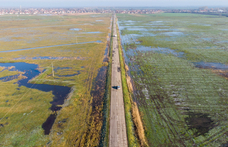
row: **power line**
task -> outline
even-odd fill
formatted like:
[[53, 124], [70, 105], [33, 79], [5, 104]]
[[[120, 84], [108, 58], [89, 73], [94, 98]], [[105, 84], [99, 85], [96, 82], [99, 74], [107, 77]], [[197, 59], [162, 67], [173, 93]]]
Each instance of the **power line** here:
[[[14, 106], [9, 109], [7, 113], [6, 111], [6, 113], [0, 120], [0, 122], [4, 119], [15, 106], [23, 99], [21, 98], [24, 98], [26, 94], [29, 94], [27, 93], [32, 90], [30, 89], [39, 81], [37, 80], [28, 90], [28, 91], [24, 93], [22, 97], [20, 98], [16, 104], [14, 104]], [[53, 61], [52, 64], [49, 66], [53, 65]], [[11, 114], [11, 116], [12, 116], [12, 115]]]

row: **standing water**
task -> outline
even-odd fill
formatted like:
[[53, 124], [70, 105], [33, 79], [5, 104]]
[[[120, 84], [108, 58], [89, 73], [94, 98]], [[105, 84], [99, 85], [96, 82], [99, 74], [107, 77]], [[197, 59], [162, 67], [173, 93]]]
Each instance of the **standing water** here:
[[[44, 130], [45, 135], [47, 135], [49, 134], [52, 127], [56, 118], [56, 111], [58, 111], [62, 108], [57, 105], [61, 105], [63, 104], [65, 99], [70, 92], [71, 87], [53, 85], [43, 84], [32, 84], [27, 82], [40, 74], [40, 71], [36, 69], [38, 69], [38, 65], [34, 64], [31, 64], [23, 62], [17, 62], [15, 63], [0, 63], [0, 66], [9, 68], [10, 67], [14, 66], [16, 68], [12, 68], [8, 70], [11, 71], [18, 71], [23, 72], [25, 73], [21, 75], [28, 77], [27, 78], [19, 80], [17, 83], [19, 84], [19, 88], [21, 86], [26, 86], [24, 87], [35, 89], [46, 92], [52, 91], [53, 96], [54, 94], [53, 101], [49, 103], [53, 104], [52, 105], [50, 108], [55, 113], [50, 115], [47, 119], [43, 124], [42, 127]], [[14, 78], [11, 77], [10, 79], [9, 78], [8, 76], [1, 78], [2, 81], [6, 81], [12, 80], [18, 77], [19, 76], [14, 76]], [[8, 78], [10, 80], [4, 80]]]

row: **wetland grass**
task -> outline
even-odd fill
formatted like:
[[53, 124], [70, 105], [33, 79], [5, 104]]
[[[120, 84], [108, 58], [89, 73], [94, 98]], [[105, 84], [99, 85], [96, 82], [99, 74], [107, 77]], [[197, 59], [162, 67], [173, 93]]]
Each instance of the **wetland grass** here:
[[[214, 67], [206, 69], [197, 67], [192, 63], [208, 63], [228, 65], [227, 54], [227, 45], [225, 41], [228, 33], [224, 33], [221, 29], [228, 29], [224, 22], [228, 19], [227, 18], [207, 15], [183, 14], [174, 14], [164, 13], [162, 14], [156, 14], [142, 15], [146, 17], [133, 16], [126, 14], [117, 14], [118, 17], [122, 41], [121, 43], [124, 48], [123, 52], [126, 63], [129, 67], [129, 72], [134, 83], [134, 90], [133, 100], [137, 102], [144, 126], [146, 138], [149, 146], [220, 146], [226, 143], [228, 138], [227, 133], [227, 97], [228, 91], [227, 87], [226, 70]], [[141, 31], [137, 32], [127, 28], [140, 28]], [[145, 29], [149, 30], [155, 36], [149, 36]], [[163, 52], [164, 48], [169, 50], [171, 53]], [[160, 28], [165, 28], [161, 32]], [[149, 49], [141, 49], [144, 47]]]
[[[109, 31], [108, 27], [110, 23], [110, 15], [99, 15], [103, 19], [102, 23], [91, 25], [96, 19], [90, 18], [88, 14], [83, 16], [50, 16], [46, 17], [36, 16], [21, 16], [26, 20], [16, 21], [13, 24], [11, 19], [4, 17], [7, 20], [1, 19], [1, 32], [10, 38], [9, 40], [0, 40], [1, 46], [0, 51], [16, 49], [53, 45], [75, 43], [75, 36], [77, 36], [77, 41], [82, 42], [93, 41], [98, 39], [102, 41], [101, 43], [82, 44], [78, 44], [70, 46], [61, 46], [57, 47], [6, 53], [0, 53], [0, 62], [23, 62], [37, 64], [39, 65], [38, 70], [42, 71], [46, 70], [36, 78], [32, 79], [31, 83], [57, 85], [65, 85], [74, 87], [70, 94], [71, 96], [66, 99], [67, 104], [61, 106], [61, 111], [53, 112], [50, 109], [53, 96], [52, 92], [44, 92], [34, 89], [27, 88], [23, 86], [19, 87], [15, 83], [22, 77], [6, 82], [1, 81], [1, 101], [0, 110], [1, 126], [0, 141], [3, 146], [68, 146], [85, 146], [89, 145], [98, 146], [100, 138], [100, 133], [94, 133], [101, 130], [101, 125], [96, 125], [96, 123], [100, 124], [104, 121], [100, 119], [93, 123], [89, 122], [93, 118], [92, 114], [93, 110], [91, 105], [93, 101], [91, 94], [93, 80], [97, 77], [98, 71], [103, 65], [103, 57], [106, 45], [106, 37]], [[42, 125], [50, 115], [56, 118], [49, 135], [44, 135], [44, 131]], [[12, 75], [19, 74], [19, 72], [5, 70], [0, 73], [0, 77], [7, 75]], [[34, 57], [54, 57], [59, 59], [39, 59], [33, 60]], [[52, 62], [54, 69], [60, 69], [55, 71], [56, 76], [51, 76], [51, 66]], [[80, 32], [103, 32], [98, 34], [80, 34]], [[97, 110], [101, 114], [103, 110], [102, 104]], [[78, 31], [70, 30], [70, 28], [82, 28]], [[20, 34], [20, 38], [12, 38], [12, 36], [16, 36]], [[60, 59], [64, 56], [69, 59]], [[13, 19], [18, 20], [15, 15]], [[74, 74], [80, 71], [80, 74]], [[66, 75], [74, 75], [72, 76], [64, 76]], [[18, 61], [14, 59], [19, 58]]]

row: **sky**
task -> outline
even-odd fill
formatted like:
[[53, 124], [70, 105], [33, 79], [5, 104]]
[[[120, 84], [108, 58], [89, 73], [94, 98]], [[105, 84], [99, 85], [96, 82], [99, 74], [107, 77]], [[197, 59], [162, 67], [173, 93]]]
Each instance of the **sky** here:
[[196, 7], [205, 6], [214, 7], [218, 6], [223, 7], [228, 7], [228, 0], [0, 0], [0, 7], [20, 7], [20, 5], [25, 8], [26, 7], [103, 7], [107, 6], [112, 7], [121, 7], [119, 6], [126, 7], [146, 7], [144, 6], [151, 7]]

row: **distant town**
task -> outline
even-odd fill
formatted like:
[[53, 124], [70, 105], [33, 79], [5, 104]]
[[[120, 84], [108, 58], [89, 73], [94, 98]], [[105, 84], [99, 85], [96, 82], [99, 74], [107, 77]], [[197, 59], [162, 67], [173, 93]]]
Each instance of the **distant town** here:
[[167, 9], [145, 8], [24, 8], [18, 7], [20, 8], [0, 8], [0, 15], [71, 15], [83, 13], [111, 13], [114, 11], [116, 12], [114, 13], [131, 14], [145, 14], [164, 13], [199, 13], [226, 14], [228, 13], [228, 8], [214, 8], [202, 7], [195, 9], [171, 9], [165, 8]]

